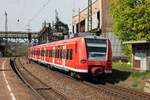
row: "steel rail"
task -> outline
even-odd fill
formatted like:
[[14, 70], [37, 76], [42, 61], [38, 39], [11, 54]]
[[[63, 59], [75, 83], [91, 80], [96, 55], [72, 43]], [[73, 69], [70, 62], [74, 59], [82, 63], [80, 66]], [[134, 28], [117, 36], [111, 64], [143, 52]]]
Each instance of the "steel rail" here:
[[20, 72], [18, 68], [16, 63], [15, 62], [15, 58], [14, 60], [10, 59], [10, 61], [12, 68], [20, 79], [24, 82], [24, 84], [30, 88], [35, 94], [36, 96], [37, 94], [38, 99], [41, 100], [47, 100], [39, 94], [36, 90], [36, 89], [33, 88], [29, 83], [30, 82], [27, 82]]

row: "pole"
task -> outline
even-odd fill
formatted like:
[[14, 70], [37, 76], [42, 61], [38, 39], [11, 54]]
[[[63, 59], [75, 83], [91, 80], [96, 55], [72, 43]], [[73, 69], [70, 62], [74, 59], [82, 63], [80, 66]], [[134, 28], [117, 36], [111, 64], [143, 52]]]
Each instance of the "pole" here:
[[80, 7], [79, 9], [79, 19], [78, 28], [78, 32], [80, 32]]
[[8, 30], [8, 21], [7, 16], [7, 12], [5, 10], [5, 30], [6, 34]]
[[92, 30], [92, 0], [88, 0], [88, 21], [87, 30], [90, 31]]
[[5, 50], [5, 54], [4, 52], [5, 56], [6, 56], [8, 44], [7, 34], [8, 30], [8, 22], [7, 15], [8, 15], [6, 11], [5, 12], [5, 44], [6, 42]]

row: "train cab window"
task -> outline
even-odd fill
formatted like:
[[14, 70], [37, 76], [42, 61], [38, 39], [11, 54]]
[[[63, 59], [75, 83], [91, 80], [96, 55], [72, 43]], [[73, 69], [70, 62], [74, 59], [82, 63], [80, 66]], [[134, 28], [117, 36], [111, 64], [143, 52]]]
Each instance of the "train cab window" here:
[[88, 59], [93, 60], [97, 60], [106, 59], [107, 47], [107, 40], [105, 39], [88, 39], [87, 37], [86, 41], [87, 49], [86, 47], [87, 51]]
[[72, 60], [73, 52], [72, 48], [71, 50], [70, 48], [70, 55], [69, 53], [70, 57], [69, 59]]

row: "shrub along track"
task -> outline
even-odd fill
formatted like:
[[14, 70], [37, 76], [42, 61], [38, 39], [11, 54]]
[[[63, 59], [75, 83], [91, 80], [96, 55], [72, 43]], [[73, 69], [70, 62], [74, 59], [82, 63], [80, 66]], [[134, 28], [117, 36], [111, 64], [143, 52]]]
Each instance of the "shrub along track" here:
[[70, 99], [63, 95], [63, 94], [56, 90], [51, 87], [50, 87], [45, 83], [43, 82], [38, 78], [30, 72], [24, 67], [20, 61], [20, 59], [15, 59], [17, 60], [13, 59], [13, 61], [11, 58], [10, 63], [11, 61], [11, 65], [13, 69], [20, 79], [34, 92], [38, 99], [39, 100], [70, 100]]

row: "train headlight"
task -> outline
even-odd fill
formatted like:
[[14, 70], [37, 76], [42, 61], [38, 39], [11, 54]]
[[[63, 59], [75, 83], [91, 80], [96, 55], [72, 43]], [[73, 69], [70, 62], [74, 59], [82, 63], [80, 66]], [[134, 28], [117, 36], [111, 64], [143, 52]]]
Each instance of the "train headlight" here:
[[112, 62], [110, 61], [108, 61], [107, 64], [112, 64]]
[[82, 64], [86, 64], [87, 61], [84, 59], [82, 60], [81, 61]]

